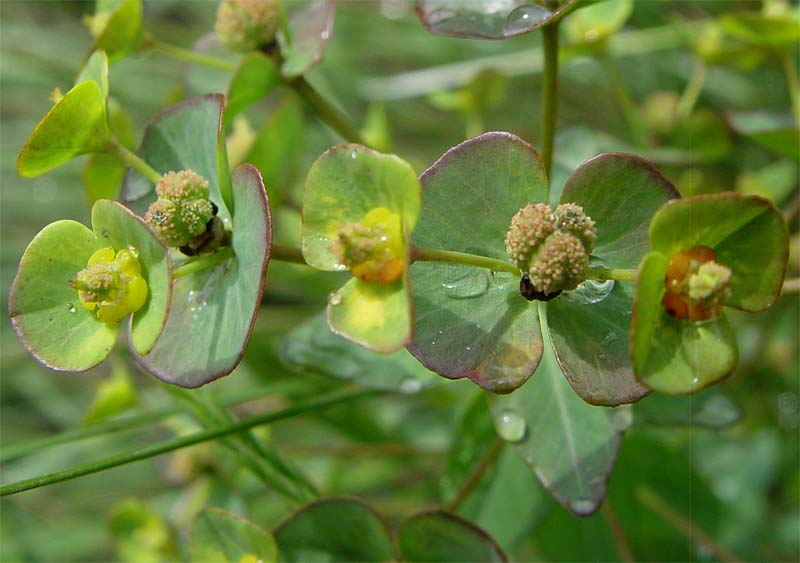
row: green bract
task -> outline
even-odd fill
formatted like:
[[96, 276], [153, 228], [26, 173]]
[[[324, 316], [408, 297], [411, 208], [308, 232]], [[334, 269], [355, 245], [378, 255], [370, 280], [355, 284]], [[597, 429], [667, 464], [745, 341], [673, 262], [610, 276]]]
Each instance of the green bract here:
[[90, 51], [103, 50], [108, 54], [110, 62], [115, 62], [139, 47], [143, 36], [142, 13], [142, 0], [98, 0], [96, 7], [95, 15], [89, 19], [90, 32], [95, 37], [95, 41]]
[[334, 0], [302, 0], [285, 3], [288, 11], [287, 26], [291, 37], [286, 37], [283, 32], [278, 32], [278, 39], [280, 44], [283, 61], [281, 68], [282, 75], [288, 79], [299, 77], [315, 66], [322, 58], [333, 30], [334, 12]]
[[[416, 262], [411, 270], [416, 318], [415, 337], [408, 349], [428, 368], [451, 379], [468, 377], [484, 389], [506, 394], [521, 386], [537, 368], [543, 347], [537, 307], [521, 297], [518, 276], [464, 265]], [[504, 235], [512, 216], [529, 203], [547, 202], [547, 182], [536, 152], [519, 138], [507, 133], [487, 133], [451, 149], [421, 176], [425, 204], [413, 238], [414, 246], [472, 253], [505, 260]], [[594, 404], [611, 405], [635, 401], [648, 392], [646, 388], [636, 382], [629, 361], [626, 335], [633, 290], [629, 283], [589, 281], [547, 303], [550, 335], [561, 369], [582, 399]], [[673, 186], [645, 160], [629, 154], [607, 153], [583, 163], [568, 179], [560, 201], [577, 204], [596, 224], [597, 237], [589, 265], [610, 268], [636, 268], [647, 249], [647, 223], [662, 203], [678, 195]], [[462, 217], [473, 217], [468, 230], [463, 228]]]
[[715, 254], [715, 261], [731, 270], [730, 296], [724, 304], [747, 311], [759, 311], [772, 305], [779, 295], [788, 258], [788, 229], [780, 212], [768, 201], [758, 197], [725, 193], [689, 198], [667, 204], [654, 217], [649, 234], [651, 250], [642, 263], [633, 311], [631, 338], [631, 352], [637, 379], [656, 391], [673, 394], [692, 393], [716, 382], [730, 374], [738, 363], [737, 344], [730, 324], [723, 313], [698, 322], [685, 318], [677, 318], [668, 313], [662, 301], [666, 292], [665, 279], [670, 262], [676, 254], [701, 246], [710, 248]]
[[303, 204], [302, 252], [307, 264], [319, 269], [333, 271], [347, 269], [335, 249], [352, 227], [384, 229], [383, 219], [373, 226], [372, 221], [378, 214], [392, 224], [396, 220], [397, 233], [389, 226], [382, 237], [390, 245], [396, 242], [397, 275], [385, 277], [378, 275], [383, 281], [362, 281], [373, 278], [368, 274], [360, 275], [357, 265], [352, 271], [362, 279], [352, 279], [329, 298], [328, 321], [335, 332], [376, 351], [388, 353], [398, 350], [410, 341], [413, 323], [408, 276], [408, 241], [420, 214], [420, 184], [412, 168], [404, 161], [393, 155], [384, 155], [357, 144], [345, 144], [334, 147], [319, 157], [310, 170], [306, 181]]
[[195, 517], [192, 527], [192, 535], [190, 547], [190, 561], [197, 563], [217, 562], [222, 563], [274, 563], [278, 561], [277, 547], [273, 538], [269, 533], [256, 524], [231, 513], [215, 507], [205, 509]]
[[98, 251], [109, 247], [115, 251], [129, 251], [136, 256], [142, 277], [147, 284], [147, 297], [143, 306], [132, 315], [128, 330], [131, 347], [137, 354], [146, 355], [151, 351], [164, 326], [171, 297], [171, 263], [165, 247], [138, 217], [116, 202], [101, 199], [92, 208], [92, 231], [76, 221], [64, 220], [47, 225], [33, 240], [25, 251], [9, 297], [9, 311], [12, 323], [21, 341], [38, 360], [50, 368], [67, 371], [82, 371], [97, 365], [108, 355], [116, 339], [120, 324], [100, 321], [96, 312], [81, 305], [78, 292], [71, 284], [77, 274], [86, 268], [90, 257]]
[[36, 177], [82, 154], [103, 152], [111, 136], [106, 118], [106, 105], [108, 93], [108, 69], [105, 52], [97, 51], [92, 56], [78, 78], [77, 84], [62, 97], [57, 102], [36, 127], [26, 142], [17, 159], [17, 169], [20, 175], [26, 177]]

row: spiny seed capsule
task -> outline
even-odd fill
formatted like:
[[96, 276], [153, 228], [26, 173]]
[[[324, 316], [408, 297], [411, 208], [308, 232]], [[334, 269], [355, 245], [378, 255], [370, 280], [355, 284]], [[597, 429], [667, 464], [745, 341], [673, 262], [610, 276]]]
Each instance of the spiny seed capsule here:
[[220, 39], [230, 50], [240, 52], [253, 51], [274, 41], [278, 27], [281, 9], [278, 0], [222, 0], [219, 4], [215, 26], [215, 30]]
[[558, 295], [561, 291], [573, 289], [582, 281], [589, 262], [588, 257], [596, 240], [595, 222], [584, 214], [583, 208], [573, 203], [561, 204], [554, 210], [547, 204], [539, 203], [527, 205], [513, 216], [505, 238], [505, 248], [510, 261], [524, 273], [521, 292], [527, 299], [551, 298]]
[[209, 201], [209, 183], [203, 177], [190, 170], [183, 170], [178, 172], [167, 172], [156, 186], [159, 199], [150, 205], [144, 219], [148, 224], [168, 246], [179, 247], [189, 244], [192, 240], [205, 232], [209, 223], [215, 214], [214, 204]]
[[99, 320], [106, 323], [116, 323], [129, 314], [139, 310], [145, 303], [148, 292], [147, 283], [141, 275], [141, 270], [135, 249], [124, 249], [116, 252], [110, 247], [105, 247], [93, 253], [88, 260], [86, 268], [78, 272], [71, 281], [72, 287], [78, 291], [79, 301], [84, 308], [90, 311], [95, 311]]
[[400, 216], [382, 207], [370, 210], [360, 222], [344, 224], [338, 231], [338, 238], [331, 246], [331, 251], [343, 266], [351, 270], [356, 277], [367, 282], [392, 283], [402, 275], [405, 265], [405, 248]]
[[679, 319], [688, 318], [695, 321], [701, 321], [720, 315], [723, 304], [731, 296], [730, 283], [732, 272], [729, 268], [716, 262], [716, 253], [708, 246], [695, 246], [686, 251], [676, 253], [671, 259], [665, 275], [665, 294], [661, 302], [668, 314]]

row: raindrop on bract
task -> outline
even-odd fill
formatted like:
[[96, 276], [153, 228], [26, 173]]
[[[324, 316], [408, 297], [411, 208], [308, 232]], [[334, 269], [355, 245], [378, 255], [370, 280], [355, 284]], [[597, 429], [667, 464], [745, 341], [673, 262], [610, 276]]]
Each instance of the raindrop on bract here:
[[508, 410], [502, 412], [497, 418], [497, 431], [501, 438], [512, 443], [521, 441], [524, 437], [526, 433], [526, 423], [522, 416], [512, 411]]
[[447, 9], [437, 9], [427, 14], [425, 18], [426, 21], [429, 26], [434, 27], [442, 24], [446, 22], [456, 16], [456, 14], [454, 11]]
[[355, 160], [357, 157], [357, 153], [354, 149], [351, 153], [351, 159]]
[[568, 301], [580, 304], [595, 304], [604, 300], [611, 292], [615, 284], [615, 280], [598, 280], [588, 279], [583, 282], [575, 289], [571, 291], [566, 291], [561, 294]]
[[596, 503], [591, 500], [581, 499], [577, 499], [568, 502], [570, 510], [577, 514], [582, 515], [586, 515], [590, 514], [594, 511], [596, 507]]
[[334, 292], [329, 295], [328, 302], [331, 305], [335, 306], [340, 304], [342, 299], [341, 294], [338, 292]]
[[68, 303], [66, 307], [68, 312], [73, 313], [77, 312], [76, 311], [76, 308], [74, 304], [70, 303]]
[[413, 378], [409, 378], [402, 381], [399, 385], [398, 389], [400, 393], [407, 394], [413, 394], [417, 393], [421, 390], [422, 386], [421, 382]]
[[485, 270], [476, 268], [461, 275], [451, 282], [442, 284], [447, 296], [453, 299], [467, 299], [479, 297], [483, 295], [488, 291], [489, 285], [489, 278]]
[[101, 236], [104, 238], [109, 238], [110, 234], [108, 230], [107, 229], [103, 229], [101, 232]]
[[552, 16], [552, 12], [540, 5], [524, 5], [516, 8], [507, 16], [503, 31], [505, 36], [515, 35], [529, 31], [539, 25], [548, 18]]

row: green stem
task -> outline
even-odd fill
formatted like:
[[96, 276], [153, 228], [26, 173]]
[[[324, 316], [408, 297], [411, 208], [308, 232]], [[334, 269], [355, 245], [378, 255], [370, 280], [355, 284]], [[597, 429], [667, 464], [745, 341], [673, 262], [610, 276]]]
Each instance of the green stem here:
[[504, 441], [496, 437], [489, 449], [480, 459], [465, 480], [454, 497], [446, 507], [449, 512], [455, 513], [474, 488], [481, 480], [503, 449]]
[[585, 277], [588, 279], [624, 281], [637, 281], [637, 269], [611, 269], [595, 267], [597, 268], [590, 267], [586, 271]]
[[606, 498], [600, 507], [601, 513], [608, 526], [615, 544], [619, 553], [621, 560], [626, 563], [631, 563], [636, 561], [635, 557], [623, 527], [611, 505], [610, 499]]
[[796, 64], [794, 59], [793, 50], [787, 48], [781, 55], [781, 61], [783, 65], [789, 92], [792, 104], [792, 109], [795, 116], [796, 123], [800, 128], [800, 82], [798, 79], [798, 74]]
[[467, 265], [483, 268], [495, 271], [501, 271], [519, 275], [521, 271], [517, 267], [510, 263], [505, 261], [482, 256], [459, 252], [435, 249], [422, 248], [411, 246], [411, 262], [422, 261], [452, 263]]
[[784, 281], [782, 290], [782, 294], [796, 293], [800, 293], [800, 278], [794, 278], [792, 279], [788, 279]]
[[466, 113], [466, 135], [468, 139], [480, 135], [484, 131], [484, 127], [482, 115], [477, 111], [471, 110]]
[[542, 106], [541, 121], [540, 146], [543, 163], [547, 177], [551, 177], [558, 97], [558, 75], [559, 21], [551, 22], [543, 28], [543, 58]]
[[193, 445], [244, 431], [254, 427], [290, 418], [308, 412], [312, 412], [339, 404], [380, 394], [375, 390], [348, 389], [335, 392], [323, 397], [286, 408], [277, 412], [267, 413], [216, 428], [210, 429], [159, 443], [130, 452], [126, 452], [95, 461], [75, 466], [59, 471], [12, 483], [0, 487], [0, 496], [5, 496], [69, 480], [114, 468], [119, 466], [154, 457]]
[[147, 179], [155, 184], [161, 181], [162, 175], [153, 168], [137, 155], [121, 144], [117, 139], [112, 137], [108, 142], [106, 146], [106, 151], [110, 154], [116, 157], [129, 167], [135, 169]]
[[708, 68], [703, 59], [698, 59], [695, 64], [692, 74], [684, 89], [677, 106], [677, 118], [684, 119], [690, 115], [695, 105], [704, 86], [707, 74]]
[[306, 265], [301, 249], [297, 248], [289, 247], [278, 245], [273, 245], [271, 251], [270, 259], [299, 264]]
[[173, 268], [173, 279], [175, 279], [186, 276], [213, 266], [235, 256], [233, 249], [230, 247], [225, 247], [212, 253], [202, 255], [197, 258], [189, 260]]
[[151, 49], [180, 60], [213, 68], [232, 71], [237, 67], [236, 63], [224, 59], [195, 52], [191, 50], [161, 41], [147, 33], [144, 38], [144, 47]]
[[302, 75], [288, 82], [288, 84], [316, 113], [319, 117], [341, 136], [349, 142], [366, 145], [366, 143], [358, 131], [351, 127], [347, 121], [337, 109], [317, 92], [306, 80]]
[[610, 81], [612, 89], [625, 118], [632, 140], [639, 146], [644, 145], [644, 133], [642, 123], [639, 117], [638, 110], [631, 98], [623, 81], [617, 66], [609, 55], [605, 45], [599, 55], [600, 61]]

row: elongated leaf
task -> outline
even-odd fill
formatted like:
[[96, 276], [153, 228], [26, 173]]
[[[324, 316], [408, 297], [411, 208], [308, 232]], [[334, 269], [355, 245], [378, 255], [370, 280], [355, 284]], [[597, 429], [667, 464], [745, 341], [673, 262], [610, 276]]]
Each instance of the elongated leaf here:
[[[624, 430], [628, 427], [632, 419], [630, 407], [624, 406], [613, 409], [589, 405], [573, 393], [559, 370], [551, 346], [546, 345], [543, 360], [535, 376], [522, 389], [508, 396], [491, 396], [491, 404], [500, 435], [510, 436], [517, 450], [533, 469], [546, 489], [563, 505], [577, 515], [586, 516], [596, 511], [606, 493], [606, 483], [612, 469]], [[515, 426], [515, 431], [509, 435], [509, 426]]]
[[[484, 269], [452, 264], [415, 262], [410, 270], [416, 320], [414, 341], [408, 348], [426, 367], [450, 379], [469, 378], [487, 390], [507, 393], [522, 385], [535, 370], [540, 358], [542, 346], [536, 308], [519, 295], [519, 279], [509, 273], [494, 273]], [[504, 236], [512, 216], [528, 202], [546, 201], [546, 180], [538, 156], [532, 148], [516, 136], [506, 133], [488, 133], [465, 142], [450, 150], [420, 176], [425, 204], [412, 239], [414, 246], [472, 253], [505, 260]]]
[[287, 562], [328, 561], [394, 561], [396, 557], [389, 530], [381, 517], [366, 505], [354, 499], [338, 498], [329, 498], [314, 502], [303, 507], [281, 523], [273, 532], [280, 554], [281, 560]]
[[402, 559], [406, 561], [438, 563], [481, 562], [506, 562], [507, 558], [501, 549], [486, 532], [455, 515], [442, 511], [430, 511], [415, 515], [405, 520], [400, 526], [397, 532], [397, 543]]
[[788, 230], [784, 218], [771, 202], [762, 198], [731, 193], [723, 193], [689, 198], [672, 202], [662, 208], [654, 218], [650, 228], [650, 238], [652, 249], [660, 252], [669, 259], [676, 253], [698, 245], [710, 246], [716, 253], [716, 261], [732, 269], [730, 285], [732, 296], [725, 304], [748, 311], [759, 311], [775, 303], [781, 289], [788, 258]]
[[110, 246], [116, 249], [133, 249], [137, 252], [142, 274], [148, 285], [148, 296], [143, 307], [132, 315], [129, 327], [129, 336], [131, 345], [137, 354], [146, 355], [154, 346], [165, 325], [172, 295], [171, 283], [172, 277], [172, 264], [165, 246], [144, 221], [119, 203], [108, 200], [100, 200], [92, 207], [92, 225], [96, 236], [103, 246]]
[[210, 507], [199, 513], [195, 519], [192, 528], [191, 549], [190, 560], [197, 563], [217, 562], [222, 563], [240, 563], [244, 561], [260, 561], [264, 563], [275, 563], [278, 559], [277, 547], [271, 535], [255, 523], [221, 509]]
[[321, 61], [325, 51], [333, 29], [334, 11], [334, 0], [302, 0], [298, 2], [292, 2], [288, 4], [290, 11], [288, 19], [288, 26], [292, 38], [286, 38], [283, 33], [279, 34], [284, 61], [281, 70], [284, 77], [291, 78], [301, 76]]
[[22, 257], [9, 297], [9, 313], [13, 327], [21, 342], [39, 362], [52, 369], [68, 371], [83, 371], [101, 363], [112, 349], [118, 330], [118, 325], [99, 322], [95, 314], [79, 304], [77, 291], [70, 285], [70, 280], [85, 267], [90, 256], [104, 246], [87, 227], [74, 221], [62, 220], [48, 225], [32, 240]]
[[254, 52], [247, 55], [240, 63], [233, 76], [228, 91], [227, 104], [225, 110], [225, 117], [228, 123], [239, 113], [268, 94], [280, 81], [279, 71], [271, 59], [262, 53]]
[[109, 131], [106, 121], [106, 103], [98, 85], [94, 80], [86, 80], [76, 85], [51, 109], [34, 130], [17, 158], [17, 169], [20, 175], [26, 177], [36, 177], [80, 155], [93, 152], [102, 152], [109, 138]]
[[[631, 362], [627, 335], [629, 330], [634, 288], [633, 282], [587, 282], [574, 291], [547, 304], [549, 328], [556, 356], [563, 372], [577, 393], [589, 403], [610, 406], [636, 401], [648, 393], [648, 389], [636, 381]], [[648, 226], [659, 207], [679, 194], [673, 185], [647, 161], [638, 156], [622, 153], [606, 153], [590, 159], [577, 168], [567, 181], [560, 201], [576, 203], [597, 223], [597, 241], [593, 253], [593, 264], [616, 268], [636, 268], [648, 248]]]
[[245, 351], [262, 296], [271, 246], [271, 221], [266, 193], [257, 170], [249, 164], [238, 167], [233, 176], [233, 190], [236, 206], [231, 225], [233, 233], [231, 246], [236, 256], [210, 268], [175, 279], [173, 286], [173, 301], [164, 331], [151, 352], [146, 356], [137, 356], [139, 363], [148, 371], [162, 380], [184, 387], [196, 387], [230, 373], [238, 364]]
[[[212, 202], [230, 207], [230, 202], [223, 202], [220, 187], [221, 175], [217, 160], [218, 147], [222, 116], [225, 101], [223, 96], [216, 94], [211, 94], [187, 100], [164, 110], [156, 116], [147, 128], [138, 155], [160, 173], [190, 169], [199, 174], [209, 181]], [[134, 201], [153, 193], [154, 188], [152, 183], [137, 172], [130, 170], [123, 186], [122, 195], [124, 201]]]
[[436, 375], [426, 369], [404, 349], [389, 355], [376, 353], [359, 346], [331, 332], [324, 315], [318, 315], [294, 329], [286, 336], [281, 347], [281, 359], [291, 367], [325, 373], [338, 378], [355, 382], [364, 387], [398, 391], [404, 393], [412, 393], [442, 381]]

